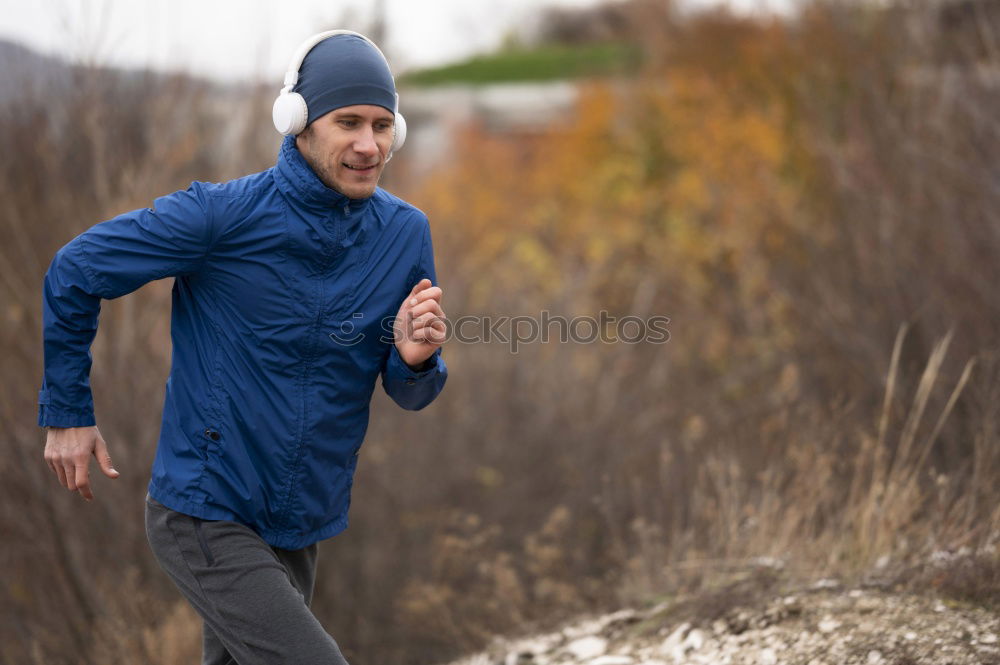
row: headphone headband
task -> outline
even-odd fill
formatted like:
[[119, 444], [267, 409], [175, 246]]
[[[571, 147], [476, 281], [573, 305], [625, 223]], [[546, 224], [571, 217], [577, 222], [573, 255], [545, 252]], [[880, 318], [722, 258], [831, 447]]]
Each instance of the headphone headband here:
[[392, 77], [392, 72], [388, 60], [382, 51], [371, 39], [355, 31], [339, 29], [322, 32], [312, 36], [302, 43], [293, 55], [284, 78], [284, 85], [290, 91], [297, 83], [300, 69], [305, 58], [316, 45], [328, 38], [340, 35], [350, 35], [360, 38], [370, 45], [379, 55], [385, 63]]

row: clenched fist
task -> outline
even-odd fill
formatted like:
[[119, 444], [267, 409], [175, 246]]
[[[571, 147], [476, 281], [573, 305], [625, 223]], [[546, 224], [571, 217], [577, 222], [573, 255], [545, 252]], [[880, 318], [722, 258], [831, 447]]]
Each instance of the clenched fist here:
[[394, 323], [394, 342], [400, 357], [408, 366], [417, 367], [430, 357], [446, 340], [446, 318], [440, 303], [442, 295], [441, 287], [433, 286], [430, 280], [425, 278], [416, 284], [400, 307]]

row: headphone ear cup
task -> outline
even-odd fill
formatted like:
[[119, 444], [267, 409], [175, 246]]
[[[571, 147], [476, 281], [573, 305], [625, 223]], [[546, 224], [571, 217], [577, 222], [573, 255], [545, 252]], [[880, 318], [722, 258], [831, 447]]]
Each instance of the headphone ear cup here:
[[390, 151], [391, 152], [397, 151], [402, 147], [405, 142], [407, 131], [407, 127], [405, 119], [401, 113], [396, 112], [394, 122], [394, 136]]
[[282, 92], [275, 100], [272, 110], [272, 120], [277, 131], [284, 135], [297, 135], [305, 128], [308, 115], [308, 107], [303, 97], [298, 92]]

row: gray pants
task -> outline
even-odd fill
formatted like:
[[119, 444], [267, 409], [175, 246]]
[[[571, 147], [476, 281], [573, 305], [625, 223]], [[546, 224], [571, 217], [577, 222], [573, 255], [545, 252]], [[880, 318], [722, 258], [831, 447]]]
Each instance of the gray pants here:
[[309, 608], [315, 577], [317, 545], [294, 551], [271, 547], [248, 527], [231, 521], [206, 521], [171, 510], [147, 495], [145, 515], [147, 538], [160, 565], [204, 620], [203, 665], [347, 665], [335, 641], [322, 627]]

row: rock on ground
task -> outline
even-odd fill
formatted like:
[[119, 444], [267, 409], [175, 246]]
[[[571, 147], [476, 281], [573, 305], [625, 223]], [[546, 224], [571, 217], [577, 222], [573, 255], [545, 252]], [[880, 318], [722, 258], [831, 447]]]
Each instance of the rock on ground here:
[[517, 640], [499, 640], [485, 652], [456, 661], [455, 665], [1000, 665], [1000, 616], [983, 608], [943, 602], [935, 598], [872, 588], [843, 589], [827, 580], [795, 593], [775, 594], [717, 612], [715, 617], [688, 616], [667, 602], [647, 609], [629, 609], [567, 625], [559, 631]]

